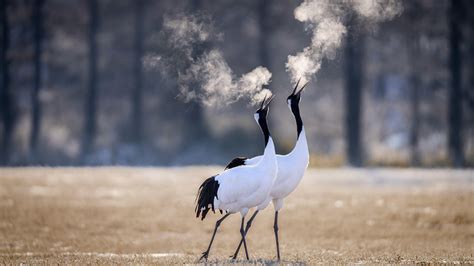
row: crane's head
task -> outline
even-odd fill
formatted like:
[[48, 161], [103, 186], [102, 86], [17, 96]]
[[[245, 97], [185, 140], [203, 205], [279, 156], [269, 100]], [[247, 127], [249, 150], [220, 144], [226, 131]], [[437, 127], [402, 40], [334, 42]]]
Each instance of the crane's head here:
[[272, 101], [274, 97], [274, 95], [271, 95], [268, 99], [267, 95], [268, 96], [267, 94], [261, 103], [260, 108], [255, 112], [254, 117], [258, 124], [259, 122], [259, 120], [265, 120], [267, 116], [269, 108], [269, 106]]
[[301, 96], [301, 92], [305, 89], [308, 83], [305, 83], [302, 87], [298, 89], [299, 84], [301, 79], [299, 79], [292, 92], [287, 98], [287, 102], [290, 109], [291, 111], [292, 109], [292, 107], [297, 107], [300, 101]]

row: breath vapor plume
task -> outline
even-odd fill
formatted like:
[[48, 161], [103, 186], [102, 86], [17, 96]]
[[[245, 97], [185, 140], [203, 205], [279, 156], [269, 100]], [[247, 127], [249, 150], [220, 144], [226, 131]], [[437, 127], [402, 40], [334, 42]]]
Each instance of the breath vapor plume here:
[[197, 101], [207, 106], [222, 107], [245, 97], [249, 99], [251, 104], [256, 104], [262, 101], [265, 95], [270, 96], [271, 92], [263, 87], [270, 83], [272, 75], [267, 68], [260, 66], [237, 78], [219, 49], [211, 48], [210, 42], [222, 40], [222, 35], [214, 27], [210, 18], [202, 14], [188, 15], [182, 14], [174, 17], [165, 17], [163, 27], [164, 40], [170, 51], [164, 56], [152, 56], [145, 59], [145, 64], [153, 67], [159, 65], [176, 74], [179, 88], [179, 97], [186, 101]]
[[305, 29], [312, 34], [311, 44], [295, 55], [289, 55], [287, 60], [286, 67], [287, 72], [289, 72], [292, 82], [296, 83], [299, 78], [304, 83], [310, 81], [312, 77], [320, 70], [323, 58], [333, 59], [347, 31], [343, 21], [346, 15], [354, 12], [365, 19], [369, 23], [378, 22], [391, 19], [401, 13], [402, 7], [398, 0], [303, 0], [305, 1], [294, 10], [294, 17], [305, 24]]
[[[269, 90], [262, 87], [269, 84], [272, 74], [264, 67], [258, 67], [236, 79], [231, 69], [224, 58], [222, 53], [218, 49], [214, 49], [200, 56], [189, 68], [186, 72], [179, 75], [180, 89], [180, 94], [188, 98], [186, 100], [191, 100], [196, 99], [208, 106], [215, 106], [220, 107], [234, 102], [243, 97], [247, 97], [251, 100], [251, 104], [257, 104], [262, 101], [266, 94], [268, 98], [271, 94]], [[197, 82], [198, 86], [193, 87]]]

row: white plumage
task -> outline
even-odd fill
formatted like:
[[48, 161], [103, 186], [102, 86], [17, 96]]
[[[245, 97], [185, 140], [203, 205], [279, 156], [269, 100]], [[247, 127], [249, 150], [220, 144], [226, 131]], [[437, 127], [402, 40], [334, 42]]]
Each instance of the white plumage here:
[[201, 216], [203, 220], [210, 209], [217, 209], [228, 212], [224, 217], [217, 221], [211, 241], [208, 248], [203, 254], [202, 258], [207, 259], [214, 238], [218, 227], [222, 221], [232, 213], [240, 212], [242, 217], [241, 226], [241, 233], [247, 258], [248, 260], [248, 252], [246, 247], [244, 231], [244, 219], [250, 208], [258, 206], [264, 201], [268, 199], [278, 170], [274, 143], [270, 135], [266, 121], [270, 100], [265, 104], [265, 98], [260, 108], [255, 115], [256, 120], [262, 130], [265, 140], [265, 147], [264, 152], [259, 161], [251, 165], [236, 164], [230, 167], [220, 174], [205, 180], [199, 189], [196, 210], [196, 217]]
[[[267, 198], [261, 204], [257, 206], [256, 210], [248, 222], [245, 231], [245, 235], [250, 227], [253, 220], [260, 210], [265, 209], [272, 200], [275, 210], [275, 216], [274, 227], [277, 249], [277, 258], [280, 259], [280, 255], [278, 237], [278, 212], [283, 206], [284, 199], [295, 190], [304, 175], [309, 163], [309, 150], [305, 132], [299, 109], [299, 105], [301, 93], [306, 86], [306, 84], [297, 92], [299, 81], [295, 87], [292, 93], [287, 99], [289, 107], [295, 118], [297, 126], [297, 141], [292, 151], [285, 155], [276, 155], [278, 169], [276, 179]], [[257, 156], [244, 161], [244, 165], [253, 165], [258, 164], [263, 157], [261, 156]], [[242, 240], [233, 256], [234, 260], [237, 256], [242, 242]]]
[[219, 188], [217, 196], [214, 200], [215, 208], [228, 211], [232, 213], [241, 212], [242, 216], [246, 215], [249, 209], [257, 206], [267, 199], [269, 195], [277, 174], [277, 162], [275, 158], [275, 150], [272, 138], [270, 137], [264, 153], [258, 163], [251, 165], [244, 165], [226, 170], [215, 178], [219, 184]]
[[[269, 194], [269, 199], [263, 201], [267, 202], [273, 201], [275, 210], [277, 211], [281, 209], [283, 205], [283, 199], [285, 198], [295, 190], [304, 175], [309, 163], [309, 153], [307, 141], [304, 129], [304, 127], [292, 151], [285, 155], [276, 154], [278, 169], [277, 176]], [[257, 156], [245, 161], [245, 165], [251, 166], [258, 163], [263, 156]], [[268, 206], [259, 206], [256, 210], [263, 210]]]

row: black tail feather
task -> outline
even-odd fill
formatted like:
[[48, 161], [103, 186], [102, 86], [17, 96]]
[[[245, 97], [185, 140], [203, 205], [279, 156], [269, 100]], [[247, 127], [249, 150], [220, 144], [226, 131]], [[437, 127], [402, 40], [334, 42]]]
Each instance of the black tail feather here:
[[195, 209], [197, 219], [200, 215], [202, 221], [206, 216], [210, 209], [215, 213], [214, 204], [214, 197], [218, 198], [217, 197], [217, 192], [219, 187], [219, 183], [215, 179], [215, 175], [205, 180], [201, 185], [198, 190], [197, 199], [197, 203]]

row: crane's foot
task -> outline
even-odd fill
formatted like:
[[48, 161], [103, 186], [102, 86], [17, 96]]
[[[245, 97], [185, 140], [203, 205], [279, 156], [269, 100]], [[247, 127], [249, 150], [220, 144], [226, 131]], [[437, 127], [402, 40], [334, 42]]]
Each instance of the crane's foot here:
[[209, 251], [206, 251], [202, 253], [202, 255], [198, 261], [200, 262], [201, 261], [204, 259], [206, 261], [207, 261], [209, 253]]

